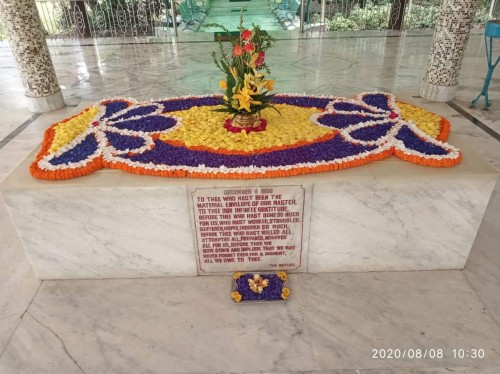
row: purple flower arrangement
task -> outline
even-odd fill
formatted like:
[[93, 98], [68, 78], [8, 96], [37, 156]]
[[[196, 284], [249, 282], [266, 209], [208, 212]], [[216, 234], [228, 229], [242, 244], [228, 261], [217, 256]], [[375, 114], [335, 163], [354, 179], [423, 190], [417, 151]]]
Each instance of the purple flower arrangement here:
[[231, 296], [234, 302], [270, 301], [279, 301], [285, 300], [290, 296], [291, 292], [289, 288], [285, 287], [287, 279], [287, 274], [282, 271], [275, 273], [248, 273], [238, 272], [233, 275], [233, 286]]

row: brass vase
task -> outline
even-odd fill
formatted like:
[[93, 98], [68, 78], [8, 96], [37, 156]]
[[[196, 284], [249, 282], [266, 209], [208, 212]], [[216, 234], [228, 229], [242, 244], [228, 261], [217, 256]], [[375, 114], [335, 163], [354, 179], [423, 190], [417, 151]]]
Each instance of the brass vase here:
[[243, 128], [247, 128], [256, 127], [260, 126], [261, 123], [260, 118], [260, 113], [251, 113], [247, 114], [236, 114], [232, 120], [232, 126]]

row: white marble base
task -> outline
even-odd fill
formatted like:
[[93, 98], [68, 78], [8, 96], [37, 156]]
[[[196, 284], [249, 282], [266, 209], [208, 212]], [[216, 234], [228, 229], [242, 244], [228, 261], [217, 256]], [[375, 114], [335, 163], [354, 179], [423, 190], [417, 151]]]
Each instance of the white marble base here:
[[[413, 177], [356, 181], [334, 182], [315, 185], [315, 197], [312, 210], [314, 220], [311, 225], [309, 272], [386, 271], [448, 269], [460, 269], [464, 267], [495, 182], [484, 178], [480, 180], [447, 176], [436, 178], [430, 176], [426, 177], [420, 176]], [[335, 199], [327, 198], [335, 195]]]
[[441, 86], [432, 84], [422, 80], [420, 91], [420, 96], [424, 98], [432, 101], [441, 102], [448, 102], [452, 101], [455, 97], [459, 85], [451, 86]]
[[26, 100], [27, 106], [29, 111], [37, 113], [43, 113], [57, 110], [62, 108], [66, 105], [61, 90], [51, 95], [42, 97], [32, 97], [26, 96]]
[[185, 186], [167, 186], [157, 188], [138, 187], [69, 187], [64, 189], [53, 187], [43, 189], [8, 191], [6, 196], [11, 212], [36, 273], [40, 279], [109, 278], [197, 275]]
[[187, 187], [232, 187], [236, 186], [313, 185], [309, 244], [308, 267], [302, 271], [317, 272], [377, 271], [460, 269], [464, 266], [496, 181], [498, 173], [476, 155], [457, 137], [451, 137], [450, 143], [461, 148], [464, 155], [462, 164], [452, 168], [442, 169], [424, 167], [404, 162], [394, 157], [361, 167], [335, 172], [288, 178], [253, 180], [233, 180], [170, 179], [133, 175], [115, 170], [104, 170], [86, 177], [58, 182], [34, 180], [28, 173], [28, 166], [35, 154], [30, 155], [1, 185], [5, 201], [39, 279], [118, 278], [197, 275], [192, 226], [189, 215]]

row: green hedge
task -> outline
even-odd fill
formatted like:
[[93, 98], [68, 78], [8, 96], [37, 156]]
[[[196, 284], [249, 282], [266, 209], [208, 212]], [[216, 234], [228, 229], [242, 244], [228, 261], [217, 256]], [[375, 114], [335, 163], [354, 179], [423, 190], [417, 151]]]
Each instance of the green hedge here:
[[[388, 19], [391, 8], [391, 4], [377, 5], [368, 2], [363, 9], [356, 5], [348, 16], [338, 13], [330, 17], [326, 28], [330, 31], [367, 30], [379, 30], [388, 28]], [[405, 14], [404, 25], [404, 29], [433, 29], [440, 10], [439, 4], [433, 4], [423, 5], [413, 4], [409, 12]], [[487, 7], [479, 7], [474, 20], [474, 25], [483, 25], [490, 19]]]

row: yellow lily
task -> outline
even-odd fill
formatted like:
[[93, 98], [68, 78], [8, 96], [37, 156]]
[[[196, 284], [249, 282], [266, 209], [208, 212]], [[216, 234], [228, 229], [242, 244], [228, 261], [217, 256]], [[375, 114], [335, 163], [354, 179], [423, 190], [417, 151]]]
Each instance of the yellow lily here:
[[234, 67], [229, 67], [230, 72], [236, 81], [237, 79], [238, 81], [238, 73], [236, 68]]
[[254, 95], [258, 95], [262, 93], [262, 91], [265, 86], [266, 82], [264, 79], [265, 75], [262, 73], [258, 73], [254, 70], [254, 74], [250, 74], [248, 82], [250, 87], [253, 87], [252, 92]]
[[264, 87], [269, 91], [273, 90], [274, 88], [275, 80], [266, 80], [265, 83]]
[[248, 87], [243, 87], [237, 93], [233, 95], [233, 99], [235, 99], [239, 101], [239, 105], [238, 110], [244, 109], [248, 112], [251, 113], [250, 105], [259, 105], [263, 103], [260, 101], [252, 100], [251, 92], [246, 88]]
[[259, 58], [259, 53], [257, 52], [253, 52], [255, 53], [252, 53], [250, 60], [247, 64], [250, 68], [255, 69], [256, 69], [256, 62]]
[[252, 95], [260, 94], [261, 92], [261, 87], [259, 87], [256, 83], [255, 77], [251, 74], [245, 74], [244, 79], [244, 86], [250, 93]]

